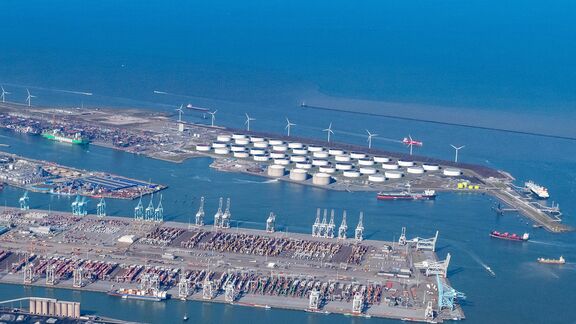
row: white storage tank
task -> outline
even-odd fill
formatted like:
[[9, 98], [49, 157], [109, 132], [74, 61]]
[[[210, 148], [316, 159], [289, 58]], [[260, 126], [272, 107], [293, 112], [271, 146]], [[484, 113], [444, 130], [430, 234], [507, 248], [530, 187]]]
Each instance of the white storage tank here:
[[328, 152], [330, 155], [335, 156], [344, 154], [344, 151], [340, 149], [329, 149]]
[[390, 161], [390, 158], [386, 157], [378, 156], [376, 156], [373, 158], [374, 162], [381, 163], [386, 163]]
[[290, 160], [286, 159], [275, 159], [274, 162], [274, 164], [281, 165], [288, 165], [290, 164]]
[[435, 164], [432, 164], [426, 163], [424, 164], [423, 165], [423, 169], [427, 171], [438, 171], [440, 169], [439, 165]]
[[358, 165], [366, 166], [370, 166], [374, 165], [374, 161], [367, 159], [359, 159], [358, 161]]
[[360, 168], [359, 169], [360, 173], [364, 175], [371, 175], [376, 174], [377, 170], [373, 168], [369, 167], [362, 167]]
[[285, 172], [285, 167], [281, 165], [273, 164], [268, 166], [268, 175], [274, 177], [280, 177], [284, 176]]
[[290, 159], [292, 162], [305, 162], [307, 159], [307, 157], [305, 156], [291, 156]]
[[217, 141], [222, 142], [230, 142], [231, 140], [231, 136], [229, 135], [218, 135], [217, 137]]
[[253, 145], [254, 148], [266, 148], [268, 147], [268, 143], [265, 141], [262, 141], [258, 142], [254, 142]]
[[214, 151], [215, 154], [221, 155], [225, 155], [230, 153], [230, 150], [227, 148], [215, 148]]
[[297, 148], [293, 149], [292, 148], [292, 153], [296, 155], [306, 155], [308, 152], [309, 151], [305, 148], [300, 148], [296, 149]]
[[331, 181], [331, 177], [329, 174], [320, 172], [313, 175], [313, 184], [316, 185], [329, 185]]
[[402, 178], [403, 174], [401, 171], [385, 171], [385, 177], [389, 179], [397, 179]]
[[349, 162], [351, 159], [352, 158], [348, 155], [336, 155], [335, 157], [335, 161], [342, 162]]
[[381, 165], [382, 169], [387, 170], [397, 170], [399, 167], [399, 165], [391, 163], [384, 163]]
[[251, 142], [254, 143], [263, 142], [264, 140], [264, 138], [255, 136], [251, 136], [250, 139]]
[[369, 175], [368, 180], [369, 181], [375, 183], [381, 183], [385, 181], [385, 177], [383, 175], [379, 174], [374, 174], [376, 175]]
[[266, 153], [267, 152], [263, 149], [256, 148], [252, 148], [251, 150], [250, 148], [250, 154], [253, 155], [265, 155]]
[[272, 148], [273, 151], [281, 152], [285, 152], [287, 151], [287, 147], [286, 145], [278, 144], [277, 145], [273, 145]]
[[234, 151], [233, 156], [237, 158], [241, 158], [244, 159], [249, 157], [249, 154], [246, 152], [235, 152]]
[[322, 151], [316, 151], [318, 152], [313, 152], [313, 157], [318, 158], [328, 158], [329, 155], [328, 152]]
[[346, 163], [337, 163], [335, 166], [337, 170], [350, 170], [354, 167], [350, 164]]
[[281, 140], [273, 139], [270, 139], [269, 142], [269, 144], [274, 146], [275, 145], [282, 145], [285, 143]]
[[297, 148], [297, 149], [299, 148], [303, 148], [303, 144], [298, 142], [290, 142], [288, 145], [288, 147], [292, 149]]
[[343, 174], [344, 177], [351, 178], [356, 178], [360, 177], [360, 173], [357, 171], [344, 171]]
[[296, 163], [295, 167], [301, 169], [310, 169], [312, 168], [312, 164], [304, 162], [298, 162], [300, 163]]
[[239, 139], [235, 139], [234, 142], [235, 144], [240, 145], [247, 145], [249, 144], [249, 140], [245, 138], [241, 138]]
[[236, 152], [242, 152], [246, 151], [246, 148], [243, 146], [235, 145], [231, 145], [230, 147], [231, 151]]
[[319, 172], [324, 173], [332, 174], [337, 170], [333, 167], [329, 166], [320, 166], [319, 168]]
[[269, 157], [265, 155], [254, 155], [253, 158], [254, 161], [263, 162], [265, 162], [269, 160]]
[[197, 145], [196, 146], [196, 150], [202, 152], [206, 152], [210, 151], [211, 147], [210, 145], [204, 144], [199, 144]]
[[407, 173], [414, 174], [423, 174], [424, 172], [424, 171], [423, 167], [416, 166], [412, 166], [407, 168]]
[[212, 142], [212, 147], [215, 148], [223, 148], [227, 147], [228, 144], [226, 143], [218, 142], [214, 142], [213, 144]]
[[290, 179], [294, 181], [304, 181], [308, 178], [308, 174], [306, 170], [302, 169], [295, 168], [290, 171]]
[[398, 160], [398, 165], [404, 167], [409, 167], [414, 166], [414, 161], [406, 160]]
[[444, 168], [443, 174], [446, 176], [460, 176], [462, 172], [461, 171], [460, 169], [456, 168], [446, 168], [445, 170]]
[[232, 138], [236, 140], [237, 139], [247, 139], [247, 136], [243, 134], [235, 133], [236, 134], [232, 134]]
[[318, 166], [326, 166], [330, 163], [326, 160], [314, 159], [312, 162], [313, 165]]
[[352, 159], [364, 159], [366, 158], [366, 154], [358, 152], [353, 152], [349, 154]]
[[284, 159], [286, 155], [283, 153], [276, 152], [272, 152], [268, 155], [272, 158], [275, 159]]
[[312, 152], [319, 152], [324, 150], [325, 149], [321, 146], [313, 145], [309, 145], [308, 148], [309, 151]]

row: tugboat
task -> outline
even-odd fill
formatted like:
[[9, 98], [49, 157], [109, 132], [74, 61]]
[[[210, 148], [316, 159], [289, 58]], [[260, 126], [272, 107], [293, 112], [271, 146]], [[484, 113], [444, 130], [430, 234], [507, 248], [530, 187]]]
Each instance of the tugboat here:
[[553, 259], [539, 258], [537, 259], [538, 263], [549, 264], [565, 264], [566, 262], [562, 255], [557, 259]]
[[518, 235], [513, 233], [507, 233], [509, 232], [501, 233], [495, 230], [490, 233], [490, 237], [507, 240], [515, 241], [520, 242], [524, 242], [529, 240], [529, 234], [525, 233], [521, 236]]
[[396, 192], [380, 192], [376, 195], [378, 200], [432, 200], [436, 198], [436, 194], [435, 190], [425, 190], [422, 192], [412, 192], [409, 185], [407, 185], [407, 190]]

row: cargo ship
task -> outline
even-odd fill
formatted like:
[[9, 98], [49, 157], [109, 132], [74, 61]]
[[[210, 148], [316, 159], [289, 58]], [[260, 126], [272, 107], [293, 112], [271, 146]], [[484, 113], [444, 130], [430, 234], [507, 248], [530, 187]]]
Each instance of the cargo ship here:
[[81, 135], [80, 133], [77, 133], [71, 136], [63, 134], [63, 133], [57, 130], [53, 130], [49, 131], [42, 132], [42, 136], [47, 139], [66, 143], [84, 145], [89, 143], [89, 140]]
[[562, 255], [557, 259], [553, 259], [539, 258], [536, 260], [540, 263], [547, 264], [565, 264], [566, 262]]
[[525, 183], [525, 187], [532, 193], [537, 197], [540, 199], [545, 199], [549, 198], [549, 194], [547, 188], [546, 188], [535, 183], [531, 181], [529, 181]]
[[168, 296], [166, 292], [152, 289], [148, 290], [136, 289], [120, 288], [120, 289], [109, 291], [107, 295], [113, 296], [120, 297], [124, 299], [133, 299], [153, 301], [162, 301], [167, 300]]
[[503, 233], [493, 230], [490, 234], [491, 237], [501, 239], [521, 242], [528, 241], [529, 237], [529, 233], [525, 233], [521, 236], [518, 235], [513, 233], [512, 234], [507, 232]]
[[379, 192], [377, 195], [377, 199], [382, 200], [432, 200], [436, 198], [436, 192], [433, 190], [426, 190], [422, 192], [413, 192], [409, 190], [397, 192]]
[[203, 112], [208, 112], [211, 111], [207, 108], [193, 106], [192, 104], [187, 104], [186, 108], [192, 110]]

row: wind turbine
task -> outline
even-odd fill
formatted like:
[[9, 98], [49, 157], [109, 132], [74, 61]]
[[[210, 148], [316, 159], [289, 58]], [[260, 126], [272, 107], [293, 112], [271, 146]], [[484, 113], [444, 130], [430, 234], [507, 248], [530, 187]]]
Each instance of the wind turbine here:
[[6, 91], [5, 90], [2, 85], [1, 87], [0, 85], [1, 89], [1, 94], [0, 96], [3, 103], [5, 103], [6, 94], [7, 95], [11, 93]]
[[28, 88], [26, 88], [27, 94], [26, 102], [29, 108], [31, 105], [31, 98], [36, 98], [36, 96], [31, 95]]
[[247, 127], [247, 131], [250, 131], [250, 121], [252, 121], [256, 120], [255, 118], [251, 118], [247, 113], [245, 113], [246, 119], [245, 124]]
[[414, 142], [411, 136], [412, 135], [407, 136], [409, 137], [409, 140], [408, 145], [410, 149], [410, 155], [414, 154], [413, 153], [413, 150]]
[[459, 150], [465, 147], [465, 145], [459, 146], [461, 147], [456, 147], [456, 146], [451, 144], [451, 147], [455, 149], [455, 158], [454, 162], [457, 163], [458, 161], [458, 154]]
[[178, 121], [180, 122], [182, 121], [182, 117], [181, 119], [183, 112], [183, 105], [181, 104], [179, 108], [176, 109], [177, 112], [178, 110], [179, 116]]
[[288, 118], [286, 118], [286, 121], [287, 123], [285, 128], [287, 129], [287, 135], [289, 138], [290, 134], [291, 126], [295, 126], [296, 124], [290, 122]]
[[370, 131], [366, 130], [366, 131], [368, 135], [368, 148], [371, 149], [372, 139], [372, 137], [375, 137], [379, 135], [377, 134], [372, 134]]
[[327, 132], [327, 142], [330, 142], [330, 135], [335, 133], [332, 130], [332, 123], [331, 121], [328, 128], [323, 130], [323, 131]]
[[212, 112], [206, 112], [211, 115], [211, 126], [214, 127], [215, 117], [216, 114], [218, 110], [216, 110]]

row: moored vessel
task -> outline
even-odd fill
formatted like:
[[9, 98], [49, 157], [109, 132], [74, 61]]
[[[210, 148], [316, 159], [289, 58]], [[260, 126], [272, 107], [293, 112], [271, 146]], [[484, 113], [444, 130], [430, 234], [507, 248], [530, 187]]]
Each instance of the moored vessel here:
[[42, 133], [42, 137], [43, 137], [50, 140], [67, 143], [74, 144], [84, 145], [89, 143], [89, 140], [85, 137], [82, 136], [81, 133], [76, 133], [73, 135], [67, 135], [58, 130], [53, 130], [49, 131], [46, 131]]
[[433, 190], [426, 190], [422, 192], [413, 192], [410, 190], [404, 190], [406, 191], [392, 192], [379, 192], [377, 195], [377, 199], [382, 200], [432, 200], [436, 198], [436, 192]]
[[532, 181], [529, 181], [525, 183], [525, 187], [538, 198], [541, 199], [545, 199], [549, 198], [549, 194], [547, 188], [544, 187], [537, 184]]
[[120, 289], [109, 291], [107, 295], [113, 296], [120, 297], [124, 299], [133, 299], [153, 301], [162, 301], [167, 299], [168, 297], [166, 292], [152, 289], [146, 290], [138, 289], [120, 288]]

